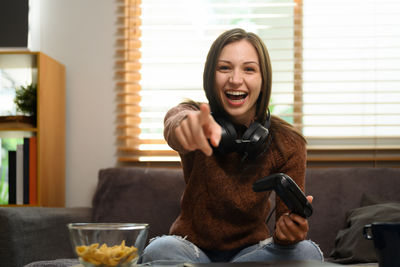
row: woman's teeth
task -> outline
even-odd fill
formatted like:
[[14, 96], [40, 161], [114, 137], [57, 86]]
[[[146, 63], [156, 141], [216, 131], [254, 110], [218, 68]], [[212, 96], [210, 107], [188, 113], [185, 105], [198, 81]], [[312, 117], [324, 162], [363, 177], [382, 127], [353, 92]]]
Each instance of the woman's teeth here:
[[238, 91], [226, 91], [225, 93], [228, 98], [232, 100], [240, 100], [246, 98], [248, 94], [246, 92]]

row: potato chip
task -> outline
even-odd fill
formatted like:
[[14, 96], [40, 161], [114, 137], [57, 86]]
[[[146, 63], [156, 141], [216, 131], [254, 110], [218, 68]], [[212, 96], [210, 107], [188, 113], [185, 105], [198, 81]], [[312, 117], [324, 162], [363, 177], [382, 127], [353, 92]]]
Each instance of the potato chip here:
[[138, 257], [137, 248], [133, 246], [125, 246], [125, 240], [123, 240], [120, 245], [109, 247], [105, 244], [101, 244], [100, 248], [98, 243], [95, 243], [88, 246], [78, 246], [75, 248], [76, 252], [80, 259], [84, 261], [92, 264], [96, 266], [117, 266], [123, 263], [128, 263]]

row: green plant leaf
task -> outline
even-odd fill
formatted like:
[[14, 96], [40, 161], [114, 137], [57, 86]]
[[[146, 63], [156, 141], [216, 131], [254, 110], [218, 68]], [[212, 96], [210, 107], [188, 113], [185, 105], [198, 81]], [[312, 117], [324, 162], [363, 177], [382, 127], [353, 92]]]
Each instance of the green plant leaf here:
[[22, 86], [16, 90], [16, 96], [14, 100], [15, 103], [17, 107], [17, 110], [21, 112], [26, 115], [35, 116], [36, 118], [37, 100], [37, 86], [36, 84], [32, 84], [27, 86], [26, 87]]

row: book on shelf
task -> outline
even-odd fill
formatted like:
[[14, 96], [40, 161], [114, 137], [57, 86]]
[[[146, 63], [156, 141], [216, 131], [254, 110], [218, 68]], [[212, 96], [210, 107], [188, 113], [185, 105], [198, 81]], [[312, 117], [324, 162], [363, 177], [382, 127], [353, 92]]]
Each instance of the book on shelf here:
[[16, 156], [16, 204], [18, 205], [22, 205], [23, 203], [23, 193], [24, 189], [23, 182], [24, 182], [23, 175], [23, 152], [24, 152], [23, 148], [23, 144], [19, 144], [17, 145]]
[[2, 150], [6, 152], [6, 153], [1, 154], [2, 170], [2, 182], [6, 189], [5, 196], [0, 196], [2, 198], [0, 202], [1, 204], [32, 205], [38, 205], [37, 190], [37, 140], [36, 135], [32, 137], [24, 138], [6, 138], [0, 139], [0, 142], [7, 143], [7, 145], [2, 146]]
[[10, 151], [12, 150], [8, 151], [8, 195], [9, 193], [8, 200], [8, 204], [16, 204], [16, 151]]
[[24, 138], [23, 147], [23, 204], [29, 204], [29, 186], [30, 188], [29, 181], [29, 146], [30, 138]]
[[36, 136], [34, 136], [30, 138], [29, 147], [29, 204], [36, 205], [37, 203], [37, 140]]

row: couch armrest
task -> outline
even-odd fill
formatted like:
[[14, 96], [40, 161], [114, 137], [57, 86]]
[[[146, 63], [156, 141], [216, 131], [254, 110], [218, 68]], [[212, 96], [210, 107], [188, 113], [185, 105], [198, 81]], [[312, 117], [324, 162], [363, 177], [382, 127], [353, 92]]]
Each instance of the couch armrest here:
[[66, 224], [73, 222], [91, 222], [91, 208], [56, 208], [34, 207], [0, 207], [0, 266], [22, 266], [34, 261], [64, 258], [74, 258], [72, 247], [70, 243], [68, 230]]

